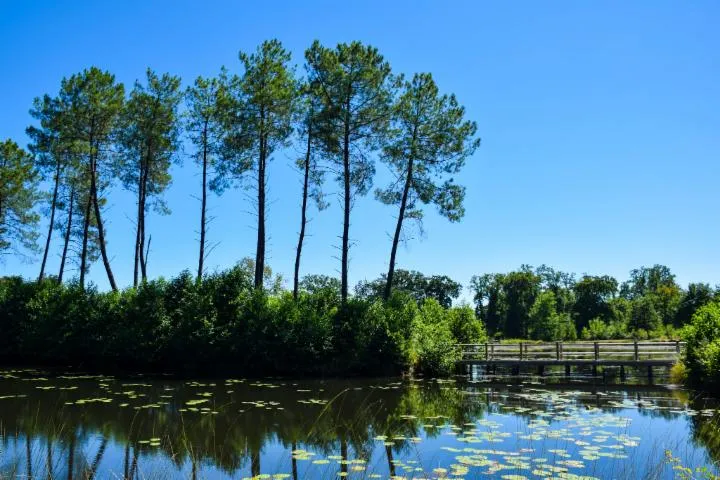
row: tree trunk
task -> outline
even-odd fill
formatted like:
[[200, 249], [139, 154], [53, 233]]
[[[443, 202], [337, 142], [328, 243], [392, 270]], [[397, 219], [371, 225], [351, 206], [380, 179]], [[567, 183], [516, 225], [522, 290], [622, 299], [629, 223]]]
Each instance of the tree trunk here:
[[147, 186], [144, 184], [143, 189], [142, 204], [140, 212], [140, 219], [139, 221], [141, 226], [140, 229], [140, 262], [141, 278], [143, 282], [147, 282], [147, 252], [145, 249], [145, 220], [146, 198], [146, 190]]
[[145, 218], [149, 164], [149, 160], [141, 158], [139, 164], [140, 170], [139, 174], [138, 193], [138, 204], [136, 238], [136, 254], [134, 270], [134, 278], [135, 286], [137, 286], [138, 264], [140, 268], [141, 278], [143, 282], [147, 281], [147, 266], [145, 250]]
[[76, 440], [74, 431], [71, 435], [70, 442], [68, 448], [68, 467], [67, 476], [68, 480], [72, 480], [73, 478], [74, 463], [75, 447]]
[[207, 181], [208, 149], [208, 140], [207, 136], [208, 126], [208, 121], [206, 118], [203, 128], [203, 146], [202, 169], [202, 182], [201, 205], [201, 214], [200, 243], [198, 267], [197, 280], [198, 284], [202, 282], [203, 268], [205, 253], [206, 219], [207, 193]]
[[301, 225], [296, 253], [294, 275], [293, 297], [297, 302], [299, 290], [299, 275], [301, 255], [304, 240], [306, 224], [307, 223], [306, 216], [308, 192], [310, 167], [311, 149], [311, 144], [312, 132], [308, 129], [307, 147], [304, 165], [304, 176], [302, 202], [301, 215]]
[[100, 247], [101, 255], [111, 288], [114, 292], [118, 290], [110, 264], [106, 249], [104, 231], [98, 199], [96, 176], [96, 163], [93, 161], [94, 167], [91, 173], [91, 195], [97, 224], [99, 245]]
[[351, 203], [351, 193], [349, 148], [350, 122], [349, 116], [350, 114], [350, 97], [349, 95], [346, 105], [346, 109], [343, 144], [343, 166], [344, 196], [343, 225], [341, 261], [341, 296], [343, 305], [347, 302], [348, 292], [348, 266], [349, 244], [349, 222]]
[[49, 436], [47, 439], [47, 455], [46, 459], [47, 467], [47, 480], [53, 480], [53, 470], [52, 447], [52, 441]]
[[90, 480], [94, 479], [99, 465], [105, 452], [107, 446], [108, 440], [106, 436], [103, 436], [102, 440], [96, 455], [89, 471], [86, 477], [86, 480]]
[[[1, 227], [3, 223], [2, 209], [3, 199], [1, 194], [0, 197], [0, 227]], [[1, 228], [0, 230], [0, 234], [2, 232]], [[2, 240], [2, 237], [0, 237], [0, 240]]]
[[140, 253], [142, 249], [141, 240], [141, 223], [142, 195], [143, 174], [142, 173], [143, 168], [142, 165], [142, 161], [140, 161], [140, 173], [138, 183], [138, 198], [137, 203], [138, 207], [136, 225], [136, 233], [134, 257], [133, 284], [134, 288], [138, 286], [139, 265], [140, 259]]
[[251, 450], [251, 476], [254, 478], [260, 475], [261, 470], [260, 457], [260, 448]]
[[[148, 260], [152, 237], [153, 236], [149, 235], [145, 251], [145, 253], [142, 260], [142, 264], [144, 267], [145, 272], [146, 274], [147, 267], [147, 262]], [[147, 282], [147, 277], [145, 273], [145, 275], [143, 279], [143, 281]]]
[[[293, 480], [298, 480], [298, 476], [297, 461], [295, 454], [291, 454], [292, 476]], [[293, 452], [297, 451], [297, 443], [293, 441], [291, 445], [292, 451]]]
[[74, 207], [75, 199], [75, 188], [74, 183], [71, 188], [69, 208], [68, 211], [68, 218], [64, 240], [63, 252], [62, 254], [59, 272], [58, 275], [58, 283], [62, 283], [63, 276], [67, 255], [72, 229], [72, 224]]
[[56, 168], [53, 193], [51, 204], [50, 220], [41, 267], [38, 279], [38, 283], [43, 280], [49, 251], [54, 224], [60, 178], [61, 166], [60, 161], [56, 161]]
[[406, 179], [401, 200], [400, 209], [392, 244], [389, 266], [384, 294], [384, 299], [388, 300], [391, 294], [392, 289], [392, 285], [395, 267], [396, 255], [403, 224], [409, 191], [412, 181], [413, 158], [411, 157], [408, 163], [408, 168], [406, 174]]
[[85, 275], [87, 268], [87, 262], [88, 240], [90, 221], [92, 202], [92, 195], [88, 193], [85, 209], [85, 212], [83, 228], [83, 236], [81, 254], [80, 277], [80, 285], [83, 290], [85, 286]]
[[341, 472], [343, 477], [347, 476], [348, 470], [348, 449], [347, 440], [344, 435], [340, 438], [341, 458]]
[[140, 249], [142, 248], [140, 245], [140, 210], [142, 207], [140, 199], [142, 188], [142, 178], [138, 183], [138, 205], [137, 220], [135, 223], [135, 263], [133, 266], [133, 287], [137, 288], [138, 278], [138, 269], [140, 262]]
[[32, 450], [30, 433], [26, 431], [26, 478], [29, 480], [33, 479], [32, 468], [33, 463], [32, 460]]
[[392, 447], [388, 445], [389, 446], [385, 446], [386, 451], [386, 455], [388, 463], [389, 470], [391, 478], [396, 476], [395, 465], [393, 460]]
[[[258, 215], [257, 244], [255, 264], [255, 270], [254, 287], [257, 289], [263, 287], [263, 281], [265, 261], [265, 174], [267, 151], [267, 143], [266, 135], [263, 133], [260, 140], [260, 154], [258, 164]], [[261, 109], [261, 122], [264, 115]]]
[[124, 465], [123, 474], [124, 472], [123, 480], [129, 480], [130, 456], [130, 445], [129, 438], [128, 440], [125, 447], [124, 461]]
[[133, 459], [130, 470], [129, 476], [130, 480], [134, 478], [137, 470], [138, 462], [138, 458], [139, 454], [138, 447], [137, 443], [133, 445]]

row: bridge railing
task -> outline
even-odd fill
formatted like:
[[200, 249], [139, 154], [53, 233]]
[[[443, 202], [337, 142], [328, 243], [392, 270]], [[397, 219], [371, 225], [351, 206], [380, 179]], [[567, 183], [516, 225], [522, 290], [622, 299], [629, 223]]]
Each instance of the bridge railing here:
[[458, 344], [462, 354], [461, 360], [517, 360], [521, 361], [546, 360], [566, 361], [575, 360], [627, 360], [631, 361], [654, 360], [677, 360], [684, 348], [684, 342], [676, 341], [642, 341], [620, 342], [597, 341], [593, 342], [550, 342], [542, 343], [528, 342], [506, 343]]

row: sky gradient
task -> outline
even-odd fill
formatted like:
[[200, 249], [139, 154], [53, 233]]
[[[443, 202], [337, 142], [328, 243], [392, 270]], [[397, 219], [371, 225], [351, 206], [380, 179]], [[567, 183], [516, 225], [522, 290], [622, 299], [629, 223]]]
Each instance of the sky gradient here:
[[[399, 249], [397, 267], [448, 275], [466, 285], [473, 274], [510, 271], [522, 264], [546, 264], [580, 274], [610, 274], [624, 281], [632, 268], [659, 263], [669, 266], [683, 286], [692, 280], [720, 284], [720, 194], [718, 188], [720, 174], [720, 3], [714, 1], [496, 2], [367, 1], [355, 2], [126, 1], [122, 2], [0, 1], [0, 20], [0, 138], [9, 137], [26, 146], [25, 128], [33, 122], [28, 112], [34, 97], [58, 92], [60, 80], [93, 65], [111, 71], [129, 90], [148, 68], [179, 75], [186, 87], [199, 75], [216, 75], [222, 65], [239, 73], [238, 50], [251, 51], [264, 39], [277, 38], [290, 50], [301, 74], [303, 53], [315, 38], [329, 46], [358, 39], [376, 46], [398, 73], [431, 72], [443, 93], [455, 93], [477, 126], [483, 143], [456, 180], [467, 187], [465, 219], [453, 225], [428, 209], [423, 234]], [[153, 239], [147, 268], [151, 277], [197, 269], [200, 177], [187, 145], [182, 168], [173, 168], [173, 183], [165, 196], [172, 215], [150, 214], [146, 226]], [[292, 167], [301, 147], [277, 152], [269, 169], [268, 264], [284, 276], [290, 287], [299, 222], [301, 175]], [[381, 205], [370, 195], [357, 201], [352, 215], [350, 283], [375, 278], [386, 271], [397, 209]], [[253, 204], [245, 192], [233, 191], [210, 197], [209, 243], [218, 243], [207, 261], [208, 270], [230, 266], [243, 257], [255, 255]], [[109, 256], [119, 285], [132, 284], [135, 198], [115, 184], [105, 213]], [[339, 203], [333, 198], [331, 209], [311, 215], [301, 272], [339, 275], [338, 247], [343, 221]], [[8, 258], [0, 267], [0, 274], [38, 275], [39, 265]], [[108, 286], [101, 261], [92, 266], [89, 278], [103, 290]], [[58, 237], [49, 260], [49, 272], [57, 272], [60, 249]], [[388, 181], [387, 168], [378, 164], [377, 187]], [[337, 193], [340, 188], [330, 181], [325, 190]]]

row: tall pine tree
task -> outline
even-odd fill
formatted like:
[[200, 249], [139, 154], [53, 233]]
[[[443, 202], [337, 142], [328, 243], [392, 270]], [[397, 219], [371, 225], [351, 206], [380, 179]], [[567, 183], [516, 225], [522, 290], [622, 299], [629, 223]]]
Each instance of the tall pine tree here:
[[350, 238], [350, 214], [355, 196], [366, 194], [371, 187], [376, 168], [370, 154], [382, 146], [383, 138], [390, 120], [395, 83], [389, 63], [380, 55], [377, 49], [357, 42], [339, 44], [335, 49], [325, 48], [317, 40], [305, 53], [310, 82], [317, 85], [322, 108], [320, 113], [325, 119], [327, 130], [323, 136], [325, 150], [335, 169], [336, 177], [342, 188], [343, 226], [341, 240], [341, 301], [346, 302], [348, 295], [348, 281]]
[[182, 97], [179, 77], [164, 74], [159, 76], [149, 68], [146, 73], [146, 86], [137, 81], [124, 108], [119, 137], [122, 153], [119, 164], [121, 180], [125, 188], [137, 194], [137, 209], [133, 285], [137, 287], [139, 269], [143, 280], [147, 281], [146, 220], [148, 210], [152, 205], [157, 213], [166, 214], [170, 212], [161, 196], [171, 182], [170, 168], [173, 160], [181, 158], [175, 155], [179, 145], [180, 124], [177, 110]]
[[392, 245], [384, 295], [385, 299], [389, 298], [393, 283], [397, 251], [405, 220], [422, 221], [423, 215], [422, 205], [435, 204], [441, 215], [453, 222], [459, 221], [464, 214], [463, 200], [465, 189], [454, 182], [451, 175], [459, 172], [466, 160], [479, 145], [480, 139], [475, 137], [477, 124], [464, 119], [464, 108], [460, 106], [454, 96], [440, 95], [437, 86], [429, 73], [415, 74], [412, 80], [404, 84], [403, 91], [396, 104], [390, 137], [384, 147], [381, 159], [388, 165], [396, 178], [387, 188], [376, 190], [376, 196], [383, 204], [398, 205], [399, 209]]

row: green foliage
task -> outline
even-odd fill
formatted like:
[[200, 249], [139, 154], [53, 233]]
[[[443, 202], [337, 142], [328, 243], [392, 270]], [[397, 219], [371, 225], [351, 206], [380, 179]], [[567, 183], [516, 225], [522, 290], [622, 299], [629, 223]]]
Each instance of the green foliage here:
[[415, 318], [412, 338], [413, 360], [419, 372], [434, 375], [446, 375], [452, 372], [454, 366], [460, 355], [460, 350], [455, 346], [455, 342], [450, 325], [446, 319], [447, 312], [442, 308], [438, 302], [432, 299], [428, 299], [421, 306]]
[[629, 326], [630, 330], [639, 330], [652, 331], [657, 330], [662, 327], [662, 319], [656, 309], [654, 299], [649, 296], [643, 296], [632, 299], [632, 308]]
[[676, 285], [675, 280], [675, 275], [671, 273], [670, 269], [666, 266], [656, 264], [652, 267], [641, 267], [630, 272], [630, 279], [622, 284], [620, 294], [625, 297], [631, 299], [643, 296], [657, 291], [662, 286], [672, 287]]
[[474, 299], [476, 307], [476, 314], [485, 324], [489, 334], [494, 336], [498, 336], [502, 335], [505, 325], [505, 314], [507, 307], [503, 285], [505, 276], [502, 274], [484, 274], [484, 275], [472, 277], [470, 287], [474, 294]]
[[573, 340], [577, 338], [575, 327], [568, 313], [558, 313], [556, 297], [553, 291], [548, 290], [539, 294], [534, 303], [530, 311], [529, 338], [536, 340], [550, 341], [567, 340]]
[[689, 377], [691, 381], [710, 387], [720, 386], [720, 302], [712, 302], [698, 309], [692, 318], [691, 325], [683, 332], [686, 343], [685, 362], [689, 372]]
[[475, 313], [471, 307], [467, 305], [460, 305], [462, 306], [451, 308], [448, 312], [448, 320], [453, 337], [460, 343], [484, 343], [487, 339], [487, 334], [481, 321], [476, 317]]
[[403, 90], [396, 103], [389, 137], [383, 148], [382, 160], [390, 166], [399, 180], [385, 188], [376, 190], [376, 197], [383, 203], [393, 205], [402, 203], [403, 219], [421, 220], [423, 216], [421, 205], [431, 203], [436, 205], [441, 214], [451, 221], [459, 221], [465, 212], [462, 203], [465, 189], [455, 184], [451, 175], [459, 172], [465, 161], [479, 146], [481, 140], [475, 137], [477, 128], [475, 123], [464, 120], [464, 108], [459, 105], [454, 95], [441, 95], [430, 73], [414, 74], [412, 81], [403, 83]]
[[440, 214], [452, 222], [457, 222], [463, 217], [465, 188], [455, 183], [452, 175], [460, 171], [468, 157], [472, 155], [481, 141], [475, 137], [477, 128], [475, 123], [464, 119], [464, 108], [460, 106], [454, 96], [441, 95], [430, 73], [415, 74], [412, 81], [403, 83], [403, 90], [396, 102], [387, 140], [383, 146], [381, 160], [387, 163], [393, 173], [393, 181], [386, 188], [375, 190], [376, 198], [384, 204], [398, 206], [399, 210], [395, 232], [393, 237], [385, 295], [389, 295], [393, 284], [397, 247], [404, 232], [405, 220], [416, 221], [422, 231], [423, 205], [434, 204]]
[[291, 56], [278, 40], [270, 40], [262, 43], [253, 54], [239, 53], [244, 70], [242, 77], [233, 77], [230, 83], [230, 107], [226, 116], [226, 136], [224, 140], [223, 161], [218, 164], [220, 174], [216, 179], [230, 183], [244, 177], [249, 170], [255, 173], [254, 187], [257, 194], [257, 241], [254, 283], [256, 288], [262, 287], [265, 264], [265, 240], [267, 165], [277, 149], [286, 145], [292, 132], [292, 121], [295, 115], [298, 93], [298, 85], [292, 69], [289, 65]]
[[622, 322], [614, 320], [605, 323], [601, 318], [591, 319], [587, 327], [583, 328], [581, 335], [582, 340], [596, 340], [619, 339], [628, 338], [628, 334], [626, 324]]
[[33, 158], [22, 149], [14, 142], [8, 139], [0, 144], [0, 255], [11, 253], [20, 254], [24, 251], [34, 252], [37, 248], [36, 243], [38, 235], [37, 228], [40, 216], [33, 210], [40, 199], [38, 188], [39, 175], [33, 164]]
[[[229, 77], [223, 72], [217, 85], [206, 86], [201, 83], [195, 88], [201, 92], [205, 90], [216, 91], [218, 95], [216, 107], [221, 110], [223, 143], [216, 166], [217, 174], [210, 186], [219, 193], [243, 180], [248, 173], [253, 171], [258, 175], [265, 175], [265, 164], [275, 150], [286, 144], [292, 132], [292, 121], [298, 92], [292, 69], [289, 65], [290, 53], [276, 40], [262, 42], [255, 53], [249, 54], [240, 51], [239, 57], [243, 66], [243, 75]], [[258, 177], [264, 184], [265, 179]]]
[[618, 284], [617, 280], [609, 276], [594, 276], [584, 275], [582, 279], [575, 284], [573, 288], [575, 295], [575, 303], [573, 309], [573, 313], [576, 324], [579, 330], [588, 325], [590, 319], [600, 318], [607, 321], [611, 318], [612, 314], [610, 303], [617, 292]]
[[319, 277], [307, 277], [296, 301], [290, 292], [254, 289], [254, 264], [245, 260], [229, 270], [210, 274], [200, 284], [188, 270], [169, 280], [159, 279], [140, 283], [138, 287], [103, 294], [90, 285], [84, 289], [77, 283], [61, 284], [49, 279], [38, 282], [26, 282], [16, 277], [0, 278], [0, 359], [58, 364], [79, 364], [100, 368], [137, 368], [170, 371], [215, 373], [362, 374], [396, 374], [415, 368], [427, 374], [448, 373], [457, 357], [455, 345], [460, 342], [479, 342], [485, 339], [484, 329], [468, 306], [447, 310], [434, 300], [426, 300], [420, 309], [413, 299], [398, 291], [388, 301], [354, 298], [343, 304], [339, 295], [338, 280]]
[[149, 68], [146, 73], [146, 86], [137, 81], [124, 107], [119, 135], [119, 140], [123, 150], [118, 169], [119, 176], [125, 188], [139, 195], [139, 198], [160, 213], [168, 213], [167, 206], [160, 196], [169, 185], [171, 178], [169, 170], [179, 144], [180, 127], [177, 110], [181, 100], [180, 79], [167, 73], [159, 76]]
[[472, 277], [470, 288], [474, 295], [476, 314], [494, 338], [573, 339], [580, 333], [581, 338], [592, 339], [652, 338], [675, 339], [680, 335], [675, 328], [686, 323], [689, 315], [714, 298], [715, 293], [706, 284], [691, 284], [685, 292], [674, 281], [674, 276], [667, 267], [657, 265], [651, 268], [642, 267], [631, 272], [631, 280], [622, 284], [622, 294], [618, 296], [618, 282], [614, 277], [584, 275], [576, 282], [574, 275], [558, 271], [545, 265], [535, 268], [523, 264], [519, 270], [505, 274], [486, 274]]
[[[445, 308], [450, 308], [453, 300], [459, 297], [462, 287], [461, 285], [448, 277], [439, 275], [425, 276], [421, 272], [399, 269], [394, 272], [393, 281], [393, 291], [407, 294], [420, 304], [427, 298], [433, 298]], [[363, 298], [381, 299], [383, 295], [388, 275], [384, 274], [379, 278], [370, 282], [360, 282], [356, 285], [355, 294]]]
[[681, 327], [689, 323], [697, 310], [703, 306], [711, 302], [715, 296], [715, 293], [709, 284], [701, 283], [690, 283], [686, 292], [682, 295], [674, 321], [675, 326]]
[[529, 333], [530, 311], [539, 292], [539, 288], [540, 278], [530, 271], [518, 271], [516, 272], [511, 272], [504, 277], [503, 287], [507, 304], [506, 315], [504, 325], [504, 332], [507, 337], [514, 338], [527, 338]]
[[375, 170], [375, 165], [370, 154], [382, 146], [392, 112], [392, 104], [396, 82], [391, 72], [391, 67], [376, 48], [357, 42], [339, 44], [333, 49], [324, 47], [316, 40], [305, 54], [309, 82], [320, 95], [319, 111], [322, 148], [336, 174], [336, 181], [342, 186], [343, 210], [343, 227], [341, 251], [341, 298], [347, 300], [349, 289], [348, 278], [350, 238], [349, 232], [352, 201], [355, 196], [364, 195], [370, 190]]

